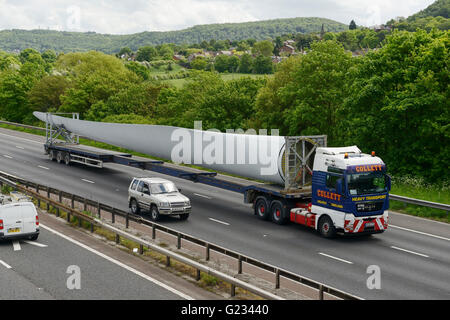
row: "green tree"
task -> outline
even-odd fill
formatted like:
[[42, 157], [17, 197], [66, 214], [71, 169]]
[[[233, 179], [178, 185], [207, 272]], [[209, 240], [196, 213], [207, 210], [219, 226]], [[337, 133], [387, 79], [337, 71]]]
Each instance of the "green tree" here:
[[145, 66], [139, 63], [134, 61], [131, 61], [127, 63], [126, 62], [125, 66], [127, 69], [133, 72], [144, 80], [148, 80], [149, 78], [149, 73], [150, 75], [149, 69]]
[[273, 65], [271, 57], [263, 56], [264, 55], [259, 55], [254, 59], [253, 66], [253, 71], [258, 74], [269, 74], [273, 73]]
[[139, 61], [151, 61], [154, 59], [158, 56], [158, 52], [157, 51], [154, 47], [150, 46], [146, 46], [139, 48], [136, 55], [136, 60]]
[[352, 20], [349, 25], [349, 30], [356, 30], [357, 28], [357, 26], [354, 20]]
[[64, 76], [60, 75], [50, 75], [43, 78], [32, 87], [28, 94], [29, 105], [33, 111], [43, 111], [41, 112], [53, 111], [54, 112], [58, 110], [61, 105], [60, 95], [64, 94], [66, 89], [70, 87], [70, 83]]
[[252, 52], [255, 55], [262, 55], [266, 57], [269, 57], [273, 55], [274, 46], [272, 42], [273, 41], [266, 40], [261, 41], [257, 42], [253, 45]]
[[195, 59], [191, 61], [190, 65], [192, 69], [201, 70], [205, 70], [208, 64], [205, 58], [200, 57], [196, 57]]
[[432, 180], [449, 180], [448, 164], [450, 160], [450, 133], [449, 82], [448, 65], [450, 60], [448, 49], [450, 42], [449, 32], [441, 32], [436, 30], [430, 33], [423, 31], [413, 33], [405, 32], [397, 32], [386, 39], [386, 44], [380, 49], [367, 55], [359, 66], [356, 79], [342, 110], [343, 114], [351, 115], [342, 124], [340, 130], [345, 138], [342, 143], [359, 144], [367, 151], [376, 150], [381, 155], [391, 171], [398, 174], [409, 174], [422, 175]]
[[214, 67], [218, 72], [222, 73], [229, 70], [229, 57], [226, 55], [218, 55], [215, 59], [214, 63]]
[[331, 41], [314, 42], [308, 55], [291, 57], [282, 63], [275, 75], [259, 93], [256, 103], [256, 112], [253, 122], [257, 127], [268, 128], [279, 128], [282, 135], [304, 135], [327, 134], [331, 143], [335, 140], [338, 133], [336, 127], [340, 114], [340, 109], [347, 94], [351, 75], [350, 71], [355, 63], [350, 54], [345, 51], [341, 44]]
[[252, 71], [253, 59], [251, 55], [249, 54], [243, 54], [241, 57], [240, 61], [239, 70], [240, 73], [251, 73]]

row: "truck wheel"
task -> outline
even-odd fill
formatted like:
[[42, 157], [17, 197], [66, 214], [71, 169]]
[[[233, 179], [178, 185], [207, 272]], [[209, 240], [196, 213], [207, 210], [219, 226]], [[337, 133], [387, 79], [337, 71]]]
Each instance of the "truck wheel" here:
[[68, 165], [66, 166], [70, 165], [70, 154], [68, 153], [66, 153], [64, 157], [64, 161], [65, 165]]
[[56, 160], [55, 159], [55, 152], [52, 150], [50, 150], [48, 154], [49, 154], [49, 159], [52, 161]]
[[284, 214], [284, 210], [283, 205], [281, 201], [276, 200], [272, 202], [271, 207], [272, 218], [273, 222], [274, 222], [281, 225], [286, 223], [286, 218]]
[[157, 221], [160, 219], [160, 216], [158, 208], [154, 205], [151, 208], [151, 220], [156, 222]]
[[189, 213], [185, 214], [183, 214], [179, 215], [181, 221], [182, 220], [187, 220], [189, 217]]
[[266, 197], [258, 197], [255, 202], [255, 213], [258, 217], [259, 218], [263, 220], [268, 220], [270, 216], [270, 214], [266, 199], [264, 198]]
[[336, 234], [336, 230], [332, 221], [328, 216], [322, 216], [324, 217], [320, 218], [318, 226], [319, 232], [321, 235], [322, 236], [326, 238], [333, 238]]
[[136, 200], [134, 199], [133, 198], [130, 202], [130, 204], [131, 212], [136, 215], [139, 215], [140, 211], [140, 208]]
[[59, 151], [58, 150], [56, 157], [57, 163], [61, 163], [63, 160], [63, 154]]

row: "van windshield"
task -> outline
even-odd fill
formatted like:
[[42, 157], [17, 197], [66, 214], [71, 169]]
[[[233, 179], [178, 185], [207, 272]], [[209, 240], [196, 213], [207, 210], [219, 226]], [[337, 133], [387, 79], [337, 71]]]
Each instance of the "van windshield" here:
[[348, 188], [350, 195], [358, 195], [378, 193], [382, 193], [387, 190], [386, 183], [385, 174], [381, 172], [366, 172], [368, 173], [363, 173], [347, 174], [347, 180]]
[[164, 183], [152, 183], [151, 186], [151, 193], [154, 194], [160, 194], [165, 193], [178, 192], [178, 190], [173, 182], [166, 182]]

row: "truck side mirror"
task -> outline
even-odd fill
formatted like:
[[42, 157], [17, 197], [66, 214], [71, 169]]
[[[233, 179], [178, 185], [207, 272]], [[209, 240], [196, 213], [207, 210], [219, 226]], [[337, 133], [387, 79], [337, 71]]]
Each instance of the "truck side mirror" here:
[[336, 182], [336, 192], [341, 195], [343, 195], [343, 179], [338, 179]]
[[388, 175], [386, 175], [385, 178], [385, 183], [388, 191], [391, 191], [391, 177]]
[[181, 189], [179, 187], [178, 191], [181, 192]]

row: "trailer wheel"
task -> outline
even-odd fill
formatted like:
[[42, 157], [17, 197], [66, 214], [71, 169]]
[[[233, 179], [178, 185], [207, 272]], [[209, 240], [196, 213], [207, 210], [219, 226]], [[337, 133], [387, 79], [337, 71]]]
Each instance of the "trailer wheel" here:
[[62, 152], [58, 151], [56, 157], [57, 163], [61, 163], [63, 160], [63, 156]]
[[325, 215], [326, 216], [321, 217], [318, 224], [319, 233], [324, 237], [327, 238], [333, 238], [336, 234], [336, 230], [332, 221], [329, 217]]
[[133, 198], [130, 202], [130, 204], [131, 212], [136, 215], [139, 215], [140, 211], [140, 208], [136, 200], [134, 199]]
[[68, 165], [66, 166], [70, 165], [70, 154], [68, 153], [66, 153], [64, 157], [64, 161], [65, 165]]
[[271, 214], [273, 222], [274, 222], [281, 225], [286, 223], [286, 218], [284, 212], [285, 211], [282, 202], [278, 200], [274, 200], [271, 205]]
[[152, 205], [151, 210], [150, 208], [151, 215], [150, 213], [151, 219], [151, 220], [156, 222], [157, 221], [161, 218], [160, 217], [159, 211], [156, 205]]
[[49, 159], [52, 161], [56, 160], [55, 159], [55, 152], [52, 150], [50, 150], [48, 154], [49, 154]]
[[255, 209], [254, 207], [255, 213], [258, 217], [259, 218], [263, 220], [268, 220], [270, 216], [269, 207], [268, 209], [267, 201], [265, 197], [258, 197], [255, 202]]

